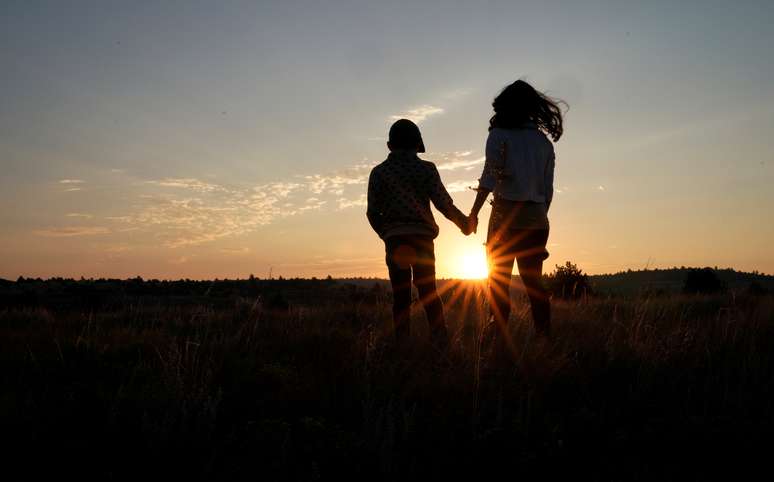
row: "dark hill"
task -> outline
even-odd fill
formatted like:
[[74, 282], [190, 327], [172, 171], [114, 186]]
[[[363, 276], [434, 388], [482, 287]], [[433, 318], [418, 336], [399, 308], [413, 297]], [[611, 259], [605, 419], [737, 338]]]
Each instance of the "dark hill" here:
[[[590, 276], [592, 286], [597, 293], [628, 295], [647, 292], [654, 293], [674, 294], [681, 292], [686, 278], [691, 270], [696, 268], [678, 267], [674, 268], [632, 271], [628, 271], [612, 274], [594, 275]], [[740, 272], [729, 268], [723, 269], [714, 268], [714, 272], [727, 289], [736, 292], [743, 292], [749, 290], [754, 283], [767, 292], [774, 292], [774, 276], [762, 274], [757, 272]]]

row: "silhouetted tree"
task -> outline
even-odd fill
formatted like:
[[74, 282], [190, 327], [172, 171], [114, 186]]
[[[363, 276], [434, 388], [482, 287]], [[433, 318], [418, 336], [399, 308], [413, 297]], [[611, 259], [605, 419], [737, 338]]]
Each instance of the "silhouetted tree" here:
[[555, 271], [545, 277], [546, 286], [551, 294], [556, 298], [569, 299], [577, 298], [591, 293], [588, 277], [578, 266], [567, 260], [564, 266], [556, 265]]
[[689, 270], [684, 281], [683, 292], [687, 294], [711, 294], [720, 292], [724, 290], [725, 286], [718, 277], [714, 269], [707, 267], [708, 268], [694, 269]]

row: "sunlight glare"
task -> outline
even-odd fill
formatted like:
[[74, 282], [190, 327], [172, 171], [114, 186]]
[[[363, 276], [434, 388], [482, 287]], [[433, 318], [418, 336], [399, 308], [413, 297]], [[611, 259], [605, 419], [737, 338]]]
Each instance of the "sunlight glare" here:
[[485, 279], [488, 275], [488, 267], [484, 247], [477, 247], [477, 248], [466, 250], [459, 258], [459, 263], [457, 267], [458, 277], [462, 279]]

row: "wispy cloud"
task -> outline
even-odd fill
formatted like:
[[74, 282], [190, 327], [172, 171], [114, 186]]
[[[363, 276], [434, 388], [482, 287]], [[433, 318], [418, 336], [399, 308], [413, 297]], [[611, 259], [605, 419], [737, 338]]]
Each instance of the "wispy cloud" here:
[[356, 173], [347, 175], [348, 174], [323, 175], [317, 174], [310, 176], [305, 176], [308, 188], [312, 193], [319, 194], [325, 192], [336, 195], [342, 195], [345, 186], [365, 184], [367, 180], [367, 174]]
[[103, 235], [108, 234], [111, 232], [107, 227], [95, 226], [90, 227], [61, 227], [44, 229], [33, 231], [33, 233], [39, 236], [52, 237], [67, 237], [86, 236]]
[[[177, 180], [170, 182], [157, 182], [151, 183], [174, 191], [157, 194], [144, 194], [139, 198], [136, 212], [120, 216], [112, 216], [111, 220], [121, 225], [121, 230], [144, 230], [152, 232], [165, 247], [174, 248], [196, 245], [248, 233], [281, 217], [290, 216], [322, 207], [327, 201], [314, 198], [298, 201], [289, 202], [289, 197], [304, 188], [304, 184], [292, 182], [271, 182], [248, 188], [231, 187], [212, 183], [204, 183], [195, 179]], [[181, 188], [187, 194], [179, 198], [175, 192]]]
[[446, 92], [441, 96], [445, 99], [457, 100], [466, 96], [472, 93], [474, 89], [468, 88], [456, 88], [458, 89], [453, 89]]
[[175, 265], [179, 265], [184, 264], [188, 262], [190, 258], [187, 256], [182, 256], [171, 259], [168, 260], [168, 263]]
[[[140, 184], [147, 188], [138, 194], [134, 204], [125, 212], [105, 217], [110, 226], [78, 226], [36, 230], [39, 236], [58, 237], [89, 236], [132, 232], [151, 237], [156, 243], [169, 248], [192, 246], [245, 235], [281, 219], [321, 211], [333, 212], [365, 206], [367, 202], [365, 190], [369, 172], [376, 162], [363, 159], [350, 167], [332, 172], [301, 175], [289, 180], [265, 182], [257, 185], [236, 185], [192, 177], [173, 177], [147, 180]], [[483, 159], [471, 159], [471, 151], [432, 154], [430, 158], [438, 163], [439, 169], [449, 171], [470, 169], [482, 163]], [[456, 181], [448, 184], [450, 192], [460, 192], [475, 183], [471, 181]], [[64, 215], [74, 220], [85, 220], [94, 218], [92, 213], [70, 212]], [[61, 184], [78, 190], [83, 181], [78, 179], [63, 179]], [[245, 254], [243, 248], [224, 248], [224, 253]], [[432, 115], [434, 109], [423, 109], [424, 115]]]
[[353, 165], [350, 169], [354, 171], [358, 171], [369, 170], [379, 163], [371, 161], [370, 161], [366, 158], [364, 158], [360, 163]]
[[225, 248], [221, 248], [220, 251], [222, 253], [232, 255], [242, 255], [249, 254], [250, 252], [250, 248], [246, 247], [229, 247]]
[[129, 245], [123, 244], [116, 245], [111, 245], [104, 247], [103, 251], [108, 254], [118, 254], [131, 251], [133, 249]]
[[402, 118], [406, 118], [418, 124], [422, 122], [431, 116], [444, 113], [444, 108], [426, 104], [405, 111], [395, 115], [391, 115], [389, 119], [393, 122]]
[[484, 163], [484, 157], [474, 158], [470, 158], [472, 151], [466, 151], [443, 152], [435, 153], [429, 153], [422, 157], [424, 157], [434, 162], [439, 170], [446, 170], [450, 171], [459, 170], [471, 170]]
[[468, 190], [478, 184], [474, 181], [456, 181], [447, 184], [446, 186], [448, 191], [451, 193], [459, 192], [463, 192]]
[[171, 187], [192, 190], [198, 192], [212, 192], [225, 189], [223, 187], [215, 184], [209, 183], [193, 178], [167, 178], [160, 180], [156, 180], [146, 181], [149, 183], [164, 187]]
[[310, 198], [305, 200], [304, 204], [299, 207], [294, 211], [289, 214], [293, 215], [298, 213], [302, 213], [308, 211], [313, 211], [320, 210], [328, 202], [324, 200], [320, 200], [316, 198]]
[[292, 193], [303, 187], [302, 183], [290, 182], [274, 182], [258, 186], [253, 189], [258, 192], [267, 192], [274, 196], [281, 198], [286, 198]]
[[462, 169], [468, 171], [484, 163], [484, 156], [476, 159], [458, 159], [440, 163], [437, 166], [438, 170], [450, 170], [450, 171]]
[[199, 244], [245, 233], [272, 221], [277, 214], [276, 198], [269, 198], [260, 193], [251, 195], [238, 193], [221, 198], [204, 200], [199, 198], [172, 199], [161, 196], [145, 200], [146, 204], [138, 214], [123, 217], [124, 223], [131, 227], [138, 227], [142, 229], [151, 229], [166, 247], [174, 248]]
[[364, 160], [348, 168], [330, 173], [321, 173], [297, 176], [294, 180], [268, 182], [253, 186], [235, 186], [189, 177], [159, 179], [146, 181], [144, 185], [156, 187], [153, 193], [141, 193], [130, 213], [122, 213], [106, 218], [115, 223], [114, 232], [134, 230], [149, 233], [163, 245], [170, 248], [177, 248], [196, 245], [246, 234], [280, 219], [323, 210], [341, 210], [349, 207], [364, 205], [366, 201], [365, 190], [369, 170], [375, 163]]
[[337, 199], [338, 206], [338, 210], [341, 210], [352, 207], [367, 206], [367, 199], [365, 194], [361, 194], [358, 198], [354, 199], [341, 198]]

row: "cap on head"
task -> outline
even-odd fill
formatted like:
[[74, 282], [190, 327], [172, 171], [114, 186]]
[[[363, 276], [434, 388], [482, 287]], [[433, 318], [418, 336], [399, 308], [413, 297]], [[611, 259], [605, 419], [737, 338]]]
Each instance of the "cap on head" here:
[[425, 148], [419, 128], [415, 123], [408, 119], [399, 119], [393, 123], [389, 131], [389, 137], [388, 141], [392, 149], [415, 149], [420, 153], [425, 153]]

